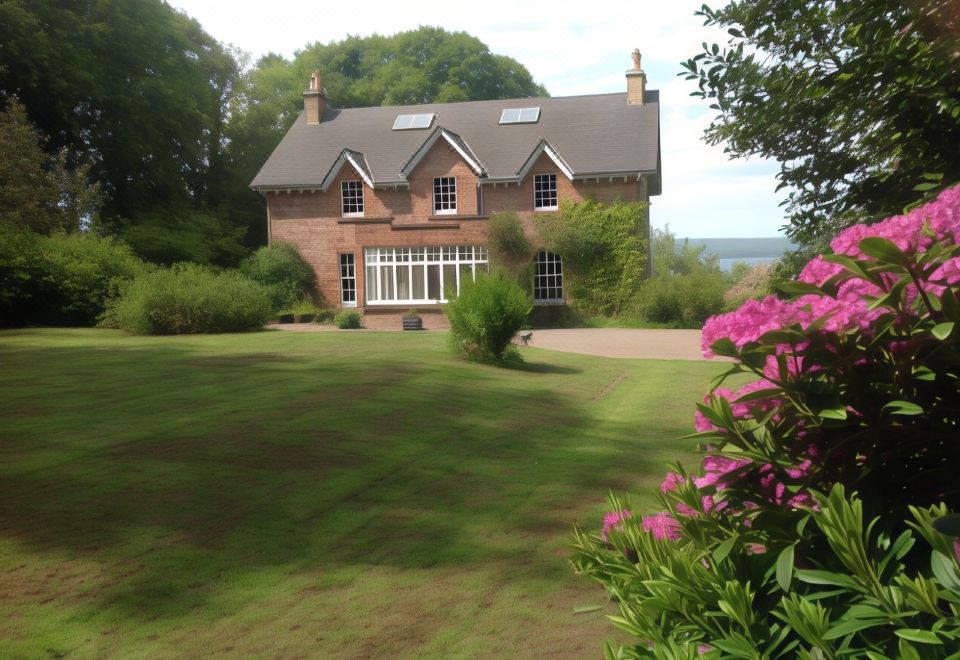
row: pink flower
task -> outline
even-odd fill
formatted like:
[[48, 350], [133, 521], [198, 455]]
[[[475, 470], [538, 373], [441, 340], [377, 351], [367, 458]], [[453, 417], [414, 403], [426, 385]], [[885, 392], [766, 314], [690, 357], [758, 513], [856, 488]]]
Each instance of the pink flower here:
[[694, 483], [698, 489], [714, 485], [718, 485], [718, 489], [723, 487], [723, 478], [729, 474], [752, 463], [751, 459], [735, 459], [719, 456], [707, 456], [703, 462], [704, 477], [699, 478], [695, 478]]
[[930, 281], [945, 283], [949, 285], [954, 285], [960, 282], [960, 257], [954, 257], [943, 262], [929, 277]]
[[668, 472], [665, 477], [664, 481], [661, 483], [660, 488], [661, 492], [666, 493], [675, 490], [678, 485], [686, 482], [683, 476], [673, 472]]
[[713, 647], [706, 644], [698, 644], [697, 649], [697, 653], [701, 655], [707, 654], [713, 651]]
[[655, 539], [661, 540], [665, 539], [676, 540], [680, 538], [680, 526], [676, 519], [666, 511], [642, 518], [642, 526], [645, 531], [652, 533]]
[[744, 546], [748, 553], [753, 554], [765, 554], [767, 550], [766, 546], [762, 544], [756, 543], [749, 543]]
[[953, 539], [953, 549], [956, 561], [960, 565], [960, 539]]
[[632, 517], [631, 511], [627, 510], [617, 511], [609, 512], [604, 516], [602, 533], [601, 535], [603, 541], [607, 541], [609, 534], [614, 530], [618, 530], [622, 529], [622, 521]]
[[786, 468], [786, 473], [793, 479], [800, 479], [806, 477], [809, 473], [809, 469], [813, 463], [810, 459], [806, 459], [799, 464], [791, 468]]

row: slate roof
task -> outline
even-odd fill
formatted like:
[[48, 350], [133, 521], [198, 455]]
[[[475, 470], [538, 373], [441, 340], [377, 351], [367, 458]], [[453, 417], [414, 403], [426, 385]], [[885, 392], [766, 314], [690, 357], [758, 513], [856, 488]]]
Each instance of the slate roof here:
[[[624, 93], [548, 98], [535, 98], [347, 109], [327, 109], [318, 125], [307, 125], [301, 113], [250, 185], [252, 189], [289, 188], [318, 188], [346, 149], [362, 161], [376, 186], [406, 184], [401, 170], [439, 127], [447, 130], [480, 161], [487, 179], [516, 181], [522, 166], [544, 140], [572, 170], [575, 178], [615, 175], [644, 174], [651, 176], [650, 194], [660, 194], [659, 92], [647, 90], [644, 105], [628, 105]], [[538, 123], [499, 125], [502, 109], [541, 106]], [[429, 130], [391, 130], [398, 114], [437, 113]]]

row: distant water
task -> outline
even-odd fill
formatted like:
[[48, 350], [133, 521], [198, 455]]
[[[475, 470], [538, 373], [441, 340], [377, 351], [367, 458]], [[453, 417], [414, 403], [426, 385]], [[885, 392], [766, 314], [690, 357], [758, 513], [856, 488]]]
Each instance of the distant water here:
[[706, 247], [705, 253], [718, 256], [721, 269], [727, 271], [737, 262], [743, 262], [753, 266], [771, 263], [780, 259], [785, 251], [794, 249], [794, 245], [786, 237], [763, 237], [761, 238], [693, 238], [687, 239], [690, 245], [702, 245]]

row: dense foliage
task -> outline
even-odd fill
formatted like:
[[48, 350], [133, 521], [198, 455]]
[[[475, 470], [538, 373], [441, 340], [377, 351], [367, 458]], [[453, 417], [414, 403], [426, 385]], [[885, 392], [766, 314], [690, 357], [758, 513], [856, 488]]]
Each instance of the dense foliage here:
[[82, 226], [96, 223], [100, 200], [99, 186], [86, 183], [90, 167], [82, 166], [72, 170], [68, 165], [68, 152], [64, 149], [49, 156], [43, 149], [44, 141], [28, 118], [24, 106], [14, 98], [7, 99], [6, 108], [0, 108], [0, 220], [41, 233], [48, 233], [55, 230], [77, 232]]
[[487, 244], [491, 262], [493, 267], [509, 273], [525, 290], [532, 291], [534, 248], [530, 238], [525, 234], [523, 222], [515, 213], [495, 213], [487, 223]]
[[106, 319], [107, 324], [135, 334], [155, 335], [236, 332], [258, 329], [263, 326], [273, 313], [266, 289], [235, 271], [218, 272], [197, 264], [178, 264], [169, 268], [159, 269], [141, 276], [134, 280], [111, 306]]
[[704, 44], [704, 51], [685, 63], [686, 76], [699, 82], [701, 96], [712, 101], [719, 115], [705, 132], [708, 143], [723, 144], [732, 157], [764, 156], [781, 162], [780, 183], [788, 189], [789, 235], [803, 245], [832, 235], [851, 222], [897, 213], [916, 198], [916, 190], [936, 191], [960, 179], [960, 53], [956, 42], [960, 29], [960, 16], [951, 0], [841, 0], [829, 3], [806, 0], [732, 0], [719, 10], [704, 6], [700, 13], [709, 25], [725, 29], [730, 36], [725, 47]]
[[538, 227], [542, 240], [548, 249], [561, 255], [564, 267], [564, 288], [580, 309], [591, 314], [616, 315], [627, 306], [647, 274], [649, 237], [648, 205], [641, 202], [618, 202], [607, 204], [591, 200], [576, 203], [561, 203], [558, 215], [539, 219]]
[[240, 271], [250, 279], [266, 287], [275, 311], [294, 306], [306, 298], [316, 297], [316, 286], [315, 273], [311, 265], [306, 262], [293, 244], [277, 241], [268, 246], [262, 247], [240, 264]]
[[93, 325], [111, 300], [116, 297], [124, 285], [148, 268], [125, 244], [113, 239], [88, 235], [55, 233], [48, 237], [0, 221], [0, 323], [7, 325], [37, 324], [87, 326]]
[[532, 309], [532, 298], [511, 278], [499, 270], [489, 274], [478, 273], [475, 280], [466, 279], [461, 282], [459, 295], [444, 306], [444, 311], [450, 323], [453, 346], [458, 353], [471, 360], [484, 361], [500, 361], [507, 355], [512, 339], [523, 326]]
[[[944, 191], [936, 201], [872, 226], [856, 225], [840, 233], [832, 243], [834, 254], [813, 259], [787, 291], [796, 298], [749, 301], [735, 312], [710, 319], [703, 331], [704, 352], [736, 358], [727, 375], [749, 374], [757, 378], [735, 392], [716, 387], [698, 408], [697, 431], [706, 454], [700, 470], [688, 474], [676, 465], [661, 485], [662, 512], [635, 517], [626, 504], [615, 500], [601, 535], [577, 534], [576, 568], [602, 582], [619, 601], [622, 615], [614, 620], [642, 642], [609, 654], [621, 657], [690, 657], [700, 647], [715, 657], [947, 657], [960, 651], [960, 542], [934, 529], [949, 531], [947, 512], [960, 510], [960, 484], [954, 474], [960, 453], [960, 186]], [[912, 530], [921, 533], [927, 544], [915, 548]]]

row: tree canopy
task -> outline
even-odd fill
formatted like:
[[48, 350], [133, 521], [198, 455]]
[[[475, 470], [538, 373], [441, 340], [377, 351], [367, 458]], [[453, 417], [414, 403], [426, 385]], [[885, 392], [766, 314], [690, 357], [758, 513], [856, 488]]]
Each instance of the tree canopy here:
[[787, 188], [788, 235], [806, 245], [827, 239], [840, 228], [857, 220], [870, 220], [898, 213], [926, 192], [932, 194], [960, 179], [960, 8], [953, 0], [734, 0], [719, 10], [704, 5], [699, 13], [707, 24], [728, 30], [727, 46], [703, 44], [703, 52], [684, 62], [685, 76], [699, 82], [699, 96], [711, 100], [718, 115], [705, 132], [710, 144], [723, 144], [731, 157], [764, 156], [781, 163], [780, 188]]
[[232, 265], [265, 239], [263, 200], [246, 187], [299, 112], [310, 71], [319, 67], [335, 107], [519, 97], [546, 93], [523, 66], [509, 58], [493, 54], [482, 42], [466, 34], [426, 27], [392, 36], [348, 37], [341, 42], [309, 44], [290, 61], [271, 53], [248, 68], [246, 56], [217, 43], [196, 21], [159, 0], [5, 0], [0, 3], [0, 108], [20, 99], [46, 153], [62, 160], [41, 164], [45, 172], [83, 173], [103, 194], [98, 231], [123, 237], [144, 257], [158, 262], [193, 261]]

